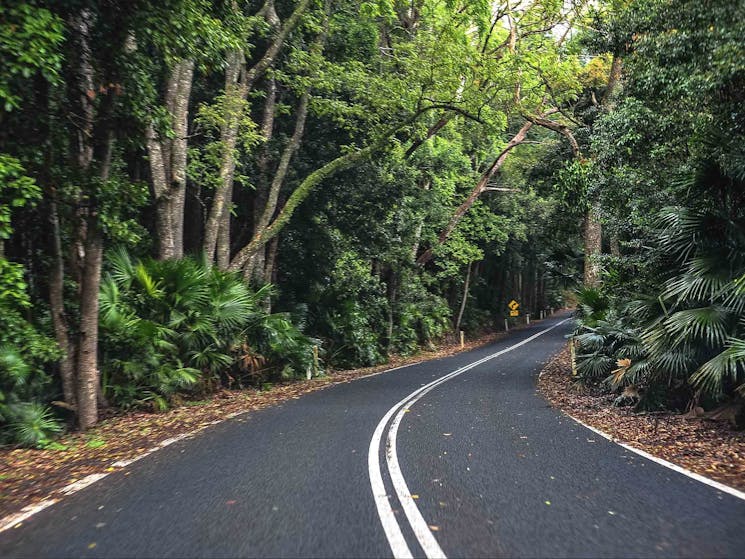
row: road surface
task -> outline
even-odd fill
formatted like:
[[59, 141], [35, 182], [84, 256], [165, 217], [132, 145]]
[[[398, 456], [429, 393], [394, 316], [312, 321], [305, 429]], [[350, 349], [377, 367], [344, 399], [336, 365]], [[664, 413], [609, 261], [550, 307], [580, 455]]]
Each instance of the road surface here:
[[535, 392], [535, 378], [543, 364], [564, 345], [570, 326], [564, 314], [535, 324], [487, 347], [339, 385], [207, 429], [194, 438], [177, 442], [115, 473], [26, 520], [21, 527], [0, 533], [1, 557], [406, 557], [741, 557], [745, 555], [745, 502], [648, 460], [602, 438], [553, 409]]

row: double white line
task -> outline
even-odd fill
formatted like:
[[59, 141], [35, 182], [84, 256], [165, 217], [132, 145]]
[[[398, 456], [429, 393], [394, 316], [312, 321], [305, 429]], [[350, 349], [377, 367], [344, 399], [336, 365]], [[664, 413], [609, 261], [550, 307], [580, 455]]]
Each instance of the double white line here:
[[368, 455], [368, 465], [371, 487], [380, 519], [394, 557], [404, 559], [413, 557], [392, 507], [383, 481], [379, 456], [381, 441], [387, 428], [385, 447], [385, 460], [393, 487], [411, 528], [426, 557], [430, 559], [446, 557], [420, 512], [402, 474], [396, 450], [396, 439], [399, 426], [405, 413], [421, 398], [435, 387], [473, 368], [526, 344], [559, 326], [570, 319], [565, 319], [511, 346], [458, 369], [414, 391], [389, 409], [377, 425], [370, 443]]

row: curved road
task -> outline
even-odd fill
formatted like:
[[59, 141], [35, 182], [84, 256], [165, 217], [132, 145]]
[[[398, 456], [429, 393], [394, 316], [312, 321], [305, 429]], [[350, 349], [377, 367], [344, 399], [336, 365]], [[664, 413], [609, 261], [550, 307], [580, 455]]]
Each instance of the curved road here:
[[392, 556], [507, 557], [740, 557], [745, 556], [745, 502], [645, 459], [602, 438], [553, 409], [535, 392], [535, 374], [564, 343], [570, 327], [563, 315], [536, 324], [487, 347], [321, 390], [285, 404], [216, 425], [192, 439], [174, 443], [31, 517], [21, 527], [0, 533], [0, 557], [388, 557]]

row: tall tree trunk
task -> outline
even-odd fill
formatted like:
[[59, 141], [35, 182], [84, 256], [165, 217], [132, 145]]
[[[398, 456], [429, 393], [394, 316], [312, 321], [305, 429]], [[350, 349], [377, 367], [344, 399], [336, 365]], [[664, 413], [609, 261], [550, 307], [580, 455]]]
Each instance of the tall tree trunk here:
[[186, 175], [188, 147], [188, 124], [189, 104], [193, 80], [194, 68], [194, 60], [185, 60], [180, 62], [178, 91], [172, 114], [173, 118], [174, 139], [171, 144], [171, 182], [170, 209], [172, 215], [174, 258], [182, 258], [184, 253], [184, 216], [186, 192]]
[[183, 232], [188, 142], [187, 138], [188, 108], [193, 78], [194, 62], [190, 60], [183, 60], [173, 65], [168, 78], [165, 96], [165, 106], [171, 117], [173, 128], [173, 139], [159, 137], [152, 123], [147, 129], [146, 138], [151, 174], [152, 187], [156, 205], [156, 228], [158, 239], [158, 255], [160, 259], [179, 258], [183, 256]]
[[386, 275], [386, 292], [388, 303], [386, 335], [386, 347], [391, 348], [393, 341], [395, 308], [398, 294], [398, 278], [395, 271], [392, 267], [388, 267]]
[[622, 59], [619, 55], [615, 54], [613, 56], [606, 89], [601, 100], [601, 105], [608, 110], [612, 109], [614, 105], [613, 102], [613, 98], [618, 87], [619, 87], [622, 73]]
[[[600, 203], [598, 199], [590, 201], [585, 217], [583, 226], [584, 236], [584, 252], [585, 256], [584, 269], [584, 285], [588, 287], [597, 287], [600, 282], [600, 266], [597, 260], [602, 251], [602, 225], [600, 219]], [[614, 54], [608, 80], [606, 90], [601, 101], [601, 105], [606, 111], [612, 109], [615, 91], [620, 85], [622, 66], [622, 58]]]
[[[267, 80], [266, 96], [263, 113], [261, 132], [264, 143], [257, 159], [258, 174], [257, 187], [254, 198], [253, 211], [253, 221], [254, 227], [260, 220], [265, 208], [268, 195], [270, 182], [269, 177], [270, 154], [269, 143], [273, 136], [277, 93], [276, 80], [270, 76]], [[259, 250], [249, 259], [244, 268], [244, 278], [246, 282], [260, 284], [263, 280], [265, 265], [265, 250]]]
[[62, 383], [64, 401], [75, 408], [77, 399], [76, 394], [75, 369], [75, 349], [70, 339], [68, 325], [64, 308], [64, 258], [62, 248], [61, 235], [56, 197], [56, 193], [53, 189], [50, 193], [50, 223], [52, 235], [52, 260], [49, 289], [50, 308], [56, 341], [63, 353], [60, 363], [60, 371]]
[[455, 332], [457, 333], [460, 329], [462, 319], [466, 305], [469, 291], [471, 274], [472, 270], [473, 263], [469, 263], [464, 283], [463, 295], [461, 303], [455, 324]]
[[596, 257], [602, 253], [602, 226], [599, 217], [599, 209], [597, 203], [593, 203], [588, 209], [585, 217], [583, 230], [585, 262], [584, 265], [584, 285], [588, 287], [595, 287], [599, 284], [600, 272], [600, 267]]
[[[97, 362], [98, 288], [102, 244], [100, 239], [94, 200], [82, 196], [77, 200], [75, 238], [73, 259], [80, 300], [80, 312], [79, 331], [75, 354], [74, 371], [76, 408], [78, 424], [83, 429], [87, 429], [97, 422], [97, 389], [98, 379]], [[84, 9], [70, 19], [71, 37], [76, 57], [74, 63], [75, 76], [72, 81], [71, 104], [76, 114], [78, 125], [75, 137], [74, 164], [83, 176], [88, 175], [94, 158], [95, 112], [93, 101], [96, 95], [93, 79], [94, 73], [92, 60], [91, 37], [94, 16], [89, 9]], [[96, 257], [100, 260], [96, 267]]]
[[227, 188], [225, 203], [223, 210], [223, 214], [219, 224], [219, 227], [216, 250], [216, 263], [219, 269], [226, 270], [230, 262], [231, 234], [231, 222], [233, 190], [233, 186], [231, 185]]
[[[75, 238], [79, 240], [75, 256], [80, 265], [79, 291], [80, 303], [79, 335], [76, 354], [74, 375], [78, 422], [81, 429], [86, 429], [97, 423], [100, 388], [97, 351], [98, 347], [99, 294], [103, 252], [103, 233], [101, 227], [98, 202], [95, 190], [85, 189], [77, 200], [77, 218]], [[75, 48], [75, 77], [72, 81], [71, 103], [79, 124], [73, 162], [82, 177], [96, 177], [102, 184], [109, 180], [113, 150], [113, 131], [112, 118], [116, 93], [110, 89], [101, 93], [95, 108], [93, 104], [96, 95], [92, 80], [94, 75], [91, 39], [94, 16], [90, 10], [84, 8], [80, 13], [72, 17], [70, 22], [72, 41]], [[117, 78], [106, 73], [103, 67], [101, 78], [104, 83], [117, 83]], [[122, 47], [127, 39], [126, 32], [121, 32], [112, 41], [122, 40]], [[98, 167], [94, 171], [94, 161]]]
[[[417, 255], [419, 251], [421, 236], [423, 230], [424, 220], [423, 216], [418, 219], [417, 224], [414, 233], [414, 242], [412, 245], [411, 256], [410, 258], [412, 263], [416, 261]], [[429, 191], [431, 186], [431, 181], [432, 180], [428, 179], [422, 184], [421, 188], [426, 191]]]
[[88, 227], [88, 233], [86, 241], [85, 269], [81, 287], [80, 316], [80, 329], [77, 359], [77, 404], [78, 422], [81, 429], [87, 429], [91, 427], [97, 422], [98, 416], [97, 406], [98, 402], [99, 378], [97, 362], [98, 334], [99, 293], [103, 248], [103, 244], [96, 217], [92, 217]]
[[158, 240], [158, 257], [162, 260], [173, 258], [174, 254], [174, 242], [172, 216], [168, 202], [168, 173], [166, 167], [162, 144], [156, 136], [156, 132], [151, 124], [146, 133], [146, 141], [148, 150], [151, 175], [151, 179], [156, 207], [156, 229]]
[[255, 229], [258, 234], [262, 233], [266, 228], [270, 222], [276, 210], [281, 187], [289, 170], [289, 165], [292, 158], [299, 148], [301, 143], [306, 121], [310, 96], [309, 92], [306, 91], [301, 97], [297, 113], [296, 122], [293, 134], [288, 144], [283, 151], [277, 170], [273, 178], [269, 191], [265, 208]]
[[244, 63], [243, 52], [233, 51], [228, 54], [228, 61], [226, 69], [224, 108], [225, 114], [225, 122], [221, 131], [221, 147], [222, 155], [219, 173], [220, 183], [214, 195], [205, 228], [203, 249], [206, 257], [210, 260], [214, 260], [219, 234], [225, 218], [225, 206], [230, 203], [228, 196], [232, 196], [232, 189], [235, 167], [235, 152], [238, 135], [238, 128], [243, 108], [243, 95], [241, 86], [237, 83]]
[[[225, 123], [221, 132], [221, 148], [222, 154], [219, 174], [220, 184], [215, 193], [205, 228], [205, 237], [203, 247], [206, 257], [211, 260], [215, 257], [219, 232], [224, 216], [225, 205], [231, 203], [227, 196], [232, 193], [232, 188], [236, 163], [235, 158], [239, 127], [246, 100], [256, 81], [272, 66], [290, 31], [296, 27], [311, 0], [299, 0], [293, 12], [287, 20], [276, 32], [269, 46], [260, 60], [249, 69], [245, 69], [245, 60], [243, 51], [234, 52], [229, 56], [226, 77], [225, 101], [226, 105]], [[268, 19], [268, 13], [273, 11], [274, 0], [268, 0], [262, 11]]]

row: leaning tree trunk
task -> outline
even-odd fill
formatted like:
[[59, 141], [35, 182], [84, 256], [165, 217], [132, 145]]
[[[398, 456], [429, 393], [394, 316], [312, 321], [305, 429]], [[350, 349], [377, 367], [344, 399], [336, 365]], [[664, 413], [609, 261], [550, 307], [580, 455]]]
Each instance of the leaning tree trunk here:
[[[489, 190], [488, 183], [494, 175], [503, 165], [510, 151], [515, 147], [524, 141], [533, 123], [528, 120], [515, 135], [509, 141], [492, 164], [483, 174], [464, 202], [455, 210], [448, 223], [438, 236], [436, 245], [441, 245], [446, 241], [468, 211], [478, 199], [481, 194]], [[434, 246], [429, 248], [415, 261], [419, 265], [423, 265], [430, 261], [434, 256]]]
[[[257, 80], [262, 77], [273, 64], [291, 30], [297, 26], [302, 15], [310, 4], [310, 0], [299, 0], [293, 12], [286, 21], [276, 32], [269, 46], [261, 58], [250, 69], [246, 69], [244, 52], [235, 50], [229, 57], [226, 73], [225, 108], [225, 124], [221, 131], [221, 160], [219, 173], [220, 183], [215, 193], [206, 224], [203, 248], [206, 257], [211, 260], [215, 258], [219, 233], [225, 219], [225, 206], [232, 202], [228, 197], [232, 192], [236, 162], [236, 150], [239, 126], [248, 96]], [[266, 16], [273, 11], [273, 0], [268, 0], [262, 10]], [[224, 234], [228, 235], [228, 228], [223, 229]]]
[[466, 305], [469, 292], [471, 274], [473, 263], [469, 263], [464, 283], [463, 295], [461, 303], [455, 324], [455, 332], [457, 333], [460, 329], [462, 319]]

